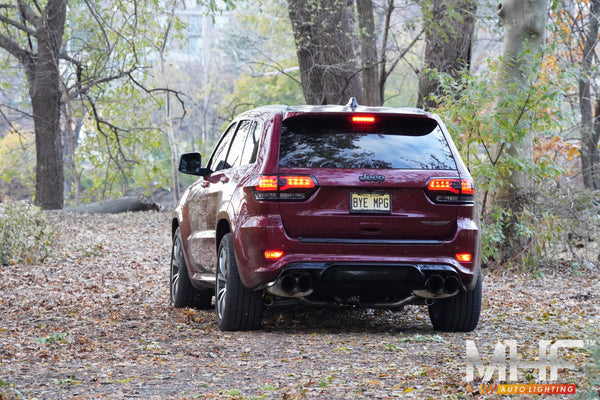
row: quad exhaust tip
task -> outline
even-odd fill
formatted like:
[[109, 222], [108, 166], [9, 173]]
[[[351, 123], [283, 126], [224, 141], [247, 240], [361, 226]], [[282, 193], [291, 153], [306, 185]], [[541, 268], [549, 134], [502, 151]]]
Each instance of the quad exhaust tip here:
[[454, 294], [458, 291], [460, 287], [460, 283], [457, 277], [451, 275], [445, 278], [442, 275], [434, 274], [426, 281], [425, 285], [428, 291], [435, 295], [442, 294], [440, 293], [449, 294]]
[[314, 290], [314, 280], [310, 273], [305, 272], [298, 274], [288, 273], [279, 278], [279, 279], [267, 287], [267, 291], [272, 294], [283, 297], [302, 297], [310, 295]]

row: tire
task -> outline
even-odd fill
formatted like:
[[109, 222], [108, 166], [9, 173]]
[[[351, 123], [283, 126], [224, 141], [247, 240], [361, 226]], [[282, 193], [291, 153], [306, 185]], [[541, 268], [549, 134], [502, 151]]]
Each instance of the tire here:
[[434, 304], [429, 307], [429, 315], [434, 329], [438, 331], [451, 332], [469, 332], [474, 330], [478, 324], [480, 315], [482, 298], [482, 276], [480, 271], [478, 276], [476, 285], [472, 290], [460, 293], [458, 295], [445, 299], [436, 300]]
[[173, 238], [170, 272], [170, 305], [176, 308], [194, 307], [195, 308], [205, 309], [211, 307], [213, 293], [211, 289], [197, 289], [193, 286], [189, 277], [188, 270], [183, 252], [183, 244], [181, 238], [180, 228], [177, 228]]
[[261, 328], [264, 308], [264, 303], [261, 291], [254, 291], [245, 287], [242, 283], [239, 276], [233, 245], [233, 239], [230, 233], [224, 236], [221, 241], [219, 246], [215, 290], [217, 322], [220, 329], [224, 331], [240, 331], [257, 330]]

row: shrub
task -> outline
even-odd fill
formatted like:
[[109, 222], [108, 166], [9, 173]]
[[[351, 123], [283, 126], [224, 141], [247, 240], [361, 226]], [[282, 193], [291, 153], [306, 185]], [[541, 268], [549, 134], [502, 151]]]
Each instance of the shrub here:
[[[577, 224], [578, 216], [571, 214], [570, 201], [557, 196], [562, 189], [567, 187], [568, 176], [572, 173], [573, 159], [578, 153], [575, 147], [560, 137], [560, 128], [569, 123], [570, 114], [564, 113], [561, 107], [564, 90], [560, 85], [562, 80], [543, 76], [529, 86], [507, 93], [497, 78], [496, 65], [492, 64], [489, 69], [476, 76], [465, 72], [456, 79], [444, 74], [439, 76], [443, 94], [436, 99], [440, 105], [437, 111], [446, 122], [479, 189], [479, 202], [483, 229], [482, 244], [482, 261], [489, 265], [504, 265], [516, 260], [530, 264], [531, 260], [526, 259], [537, 252], [536, 261], [540, 260], [539, 255], [556, 245], [563, 232], [561, 228]], [[499, 206], [494, 200], [495, 194], [507, 189], [505, 177], [512, 171], [521, 171], [531, 178], [532, 191], [517, 202]], [[525, 161], [507, 150], [512, 146], [519, 145], [527, 132], [534, 132], [533, 158]]]
[[4, 203], [0, 203], [0, 265], [6, 265], [25, 262], [29, 264], [43, 261], [50, 255], [55, 239], [55, 233], [47, 223], [39, 208], [23, 202], [13, 202], [9, 201]]
[[591, 340], [589, 341], [590, 345], [588, 349], [590, 354], [588, 361], [584, 367], [586, 379], [584, 381], [579, 393], [579, 399], [588, 400], [600, 399], [600, 342], [597, 335], [593, 335]]

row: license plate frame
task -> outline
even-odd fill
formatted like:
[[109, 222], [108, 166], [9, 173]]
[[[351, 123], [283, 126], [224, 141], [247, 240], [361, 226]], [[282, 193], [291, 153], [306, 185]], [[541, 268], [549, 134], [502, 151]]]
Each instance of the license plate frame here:
[[392, 198], [391, 193], [387, 192], [350, 192], [350, 213], [355, 214], [391, 214], [392, 208]]

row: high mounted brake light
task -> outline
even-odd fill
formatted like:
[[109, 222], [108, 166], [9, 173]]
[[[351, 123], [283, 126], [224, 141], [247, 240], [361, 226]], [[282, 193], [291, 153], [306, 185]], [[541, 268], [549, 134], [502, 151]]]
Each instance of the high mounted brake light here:
[[473, 203], [475, 191], [473, 181], [472, 179], [446, 178], [431, 178], [427, 183], [426, 190], [428, 195], [434, 202], [445, 203]]
[[266, 200], [305, 200], [313, 193], [317, 186], [316, 180], [312, 176], [304, 175], [262, 175], [258, 177], [257, 183], [254, 187], [254, 198], [259, 201]]
[[353, 123], [364, 124], [370, 124], [375, 122], [375, 117], [371, 116], [353, 116], [351, 119]]

